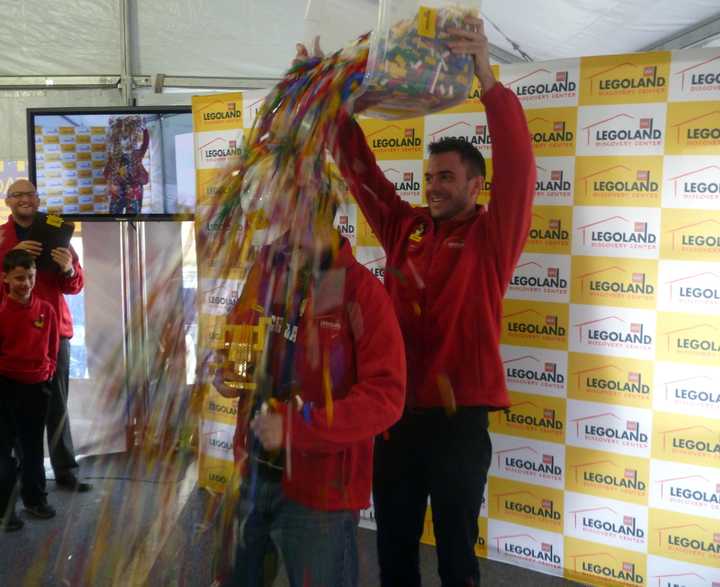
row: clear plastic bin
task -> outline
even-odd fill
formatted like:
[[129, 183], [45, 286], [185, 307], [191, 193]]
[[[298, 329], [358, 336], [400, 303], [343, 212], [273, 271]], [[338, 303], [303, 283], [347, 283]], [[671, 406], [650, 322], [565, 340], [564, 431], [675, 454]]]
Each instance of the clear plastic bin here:
[[362, 104], [371, 104], [362, 114], [372, 117], [388, 119], [409, 118], [452, 107], [465, 100], [472, 86], [474, 73], [472, 56], [452, 54], [446, 44], [449, 37], [447, 28], [463, 28], [465, 15], [480, 16], [480, 0], [454, 0], [450, 2], [438, 0], [379, 0], [378, 25], [371, 35], [367, 69], [363, 84]]

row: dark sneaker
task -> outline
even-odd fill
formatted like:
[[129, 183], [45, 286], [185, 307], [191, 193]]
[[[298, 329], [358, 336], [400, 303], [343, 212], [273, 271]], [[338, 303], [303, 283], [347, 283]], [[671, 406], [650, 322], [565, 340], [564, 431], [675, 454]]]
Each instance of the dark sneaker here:
[[13, 511], [4, 522], [5, 523], [0, 523], [0, 528], [5, 532], [10, 532], [17, 531], [23, 528], [24, 524], [23, 520], [19, 518], [16, 512]]
[[91, 484], [80, 481], [78, 479], [75, 475], [70, 474], [66, 475], [57, 476], [55, 481], [57, 486], [59, 489], [81, 493], [90, 491], [93, 487]]
[[29, 506], [27, 505], [24, 506], [25, 511], [34, 517], [44, 519], [48, 519], [54, 517], [56, 513], [55, 509], [46, 502], [41, 502], [41, 503], [34, 505]]

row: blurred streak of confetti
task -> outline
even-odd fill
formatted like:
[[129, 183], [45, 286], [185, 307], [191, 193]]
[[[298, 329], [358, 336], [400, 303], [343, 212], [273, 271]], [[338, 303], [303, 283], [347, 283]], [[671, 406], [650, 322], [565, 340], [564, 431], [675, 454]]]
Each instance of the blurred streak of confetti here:
[[[49, 564], [60, 585], [144, 585], [162, 548], [178, 528], [177, 521], [184, 500], [195, 487], [200, 413], [219, 364], [217, 350], [199, 348], [197, 380], [190, 394], [180, 392], [186, 388], [184, 365], [188, 325], [182, 308], [167, 311], [168, 285], [182, 269], [183, 250], [174, 257], [163, 256], [162, 267], [153, 266], [158, 286], [146, 294], [144, 316], [163, 316], [161, 324], [151, 324], [155, 334], [150, 348], [115, 349], [116, 360], [98, 378], [105, 386], [97, 395], [94, 410], [107, 413], [128, 411], [128, 442], [134, 448], [123, 463], [107, 470], [95, 489], [95, 499], [99, 501], [99, 513], [87, 541], [80, 545], [70, 537], [70, 528], [48, 538], [50, 544], [60, 542], [60, 554], [55, 561], [47, 561], [48, 545], [41, 547], [26, 579], [33, 581], [47, 572]], [[233, 279], [243, 284], [238, 296], [251, 308], [262, 310], [266, 303], [261, 296], [258, 282], [248, 278], [262, 248], [272, 246], [282, 234], [295, 250], [330, 222], [336, 205], [346, 198], [345, 188], [327, 153], [335, 140], [335, 121], [342, 107], [350, 110], [360, 87], [368, 53], [367, 36], [356, 43], [325, 58], [316, 58], [294, 65], [264, 100], [239, 156], [230, 166], [220, 172], [218, 198], [196, 218], [196, 255], [204, 277], [221, 284]], [[215, 544], [212, 564], [217, 576], [229, 567], [236, 529], [235, 508], [242, 469], [238, 464], [224, 494], [209, 497], [198, 533], [211, 533]], [[257, 405], [258, 395], [271, 393], [263, 381], [269, 368], [268, 348], [252, 358], [258, 363], [249, 375], [257, 382], [239, 400], [240, 426], [247, 428], [250, 405]], [[301, 311], [291, 299], [303, 276], [296, 270], [286, 284], [288, 311]], [[174, 585], [186, 574], [181, 550], [166, 572]], [[331, 358], [322, 357], [325, 373], [323, 385], [332, 419]], [[130, 329], [141, 333], [149, 328], [140, 312], [134, 312]], [[119, 480], [149, 480], [156, 491], [148, 492], [146, 483], [118, 484]], [[318, 253], [309, 262], [314, 268], [322, 262]], [[196, 536], [184, 536], [185, 546], [192, 545]], [[120, 357], [128, 352], [127, 369]]]

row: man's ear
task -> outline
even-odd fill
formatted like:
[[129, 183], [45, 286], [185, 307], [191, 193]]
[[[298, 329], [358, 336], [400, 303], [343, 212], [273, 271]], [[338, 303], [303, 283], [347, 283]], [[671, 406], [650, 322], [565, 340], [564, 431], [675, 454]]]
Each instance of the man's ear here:
[[483, 187], [485, 182], [484, 176], [479, 175], [474, 177], [470, 181], [470, 190], [475, 201], [478, 198]]

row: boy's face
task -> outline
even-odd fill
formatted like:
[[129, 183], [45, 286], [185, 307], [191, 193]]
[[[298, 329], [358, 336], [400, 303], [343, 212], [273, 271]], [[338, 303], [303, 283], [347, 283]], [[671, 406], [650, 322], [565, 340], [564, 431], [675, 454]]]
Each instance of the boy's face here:
[[8, 293], [11, 298], [21, 301], [27, 301], [34, 287], [36, 278], [36, 268], [32, 267], [28, 269], [23, 267], [16, 267], [4, 275], [4, 281], [8, 287]]

